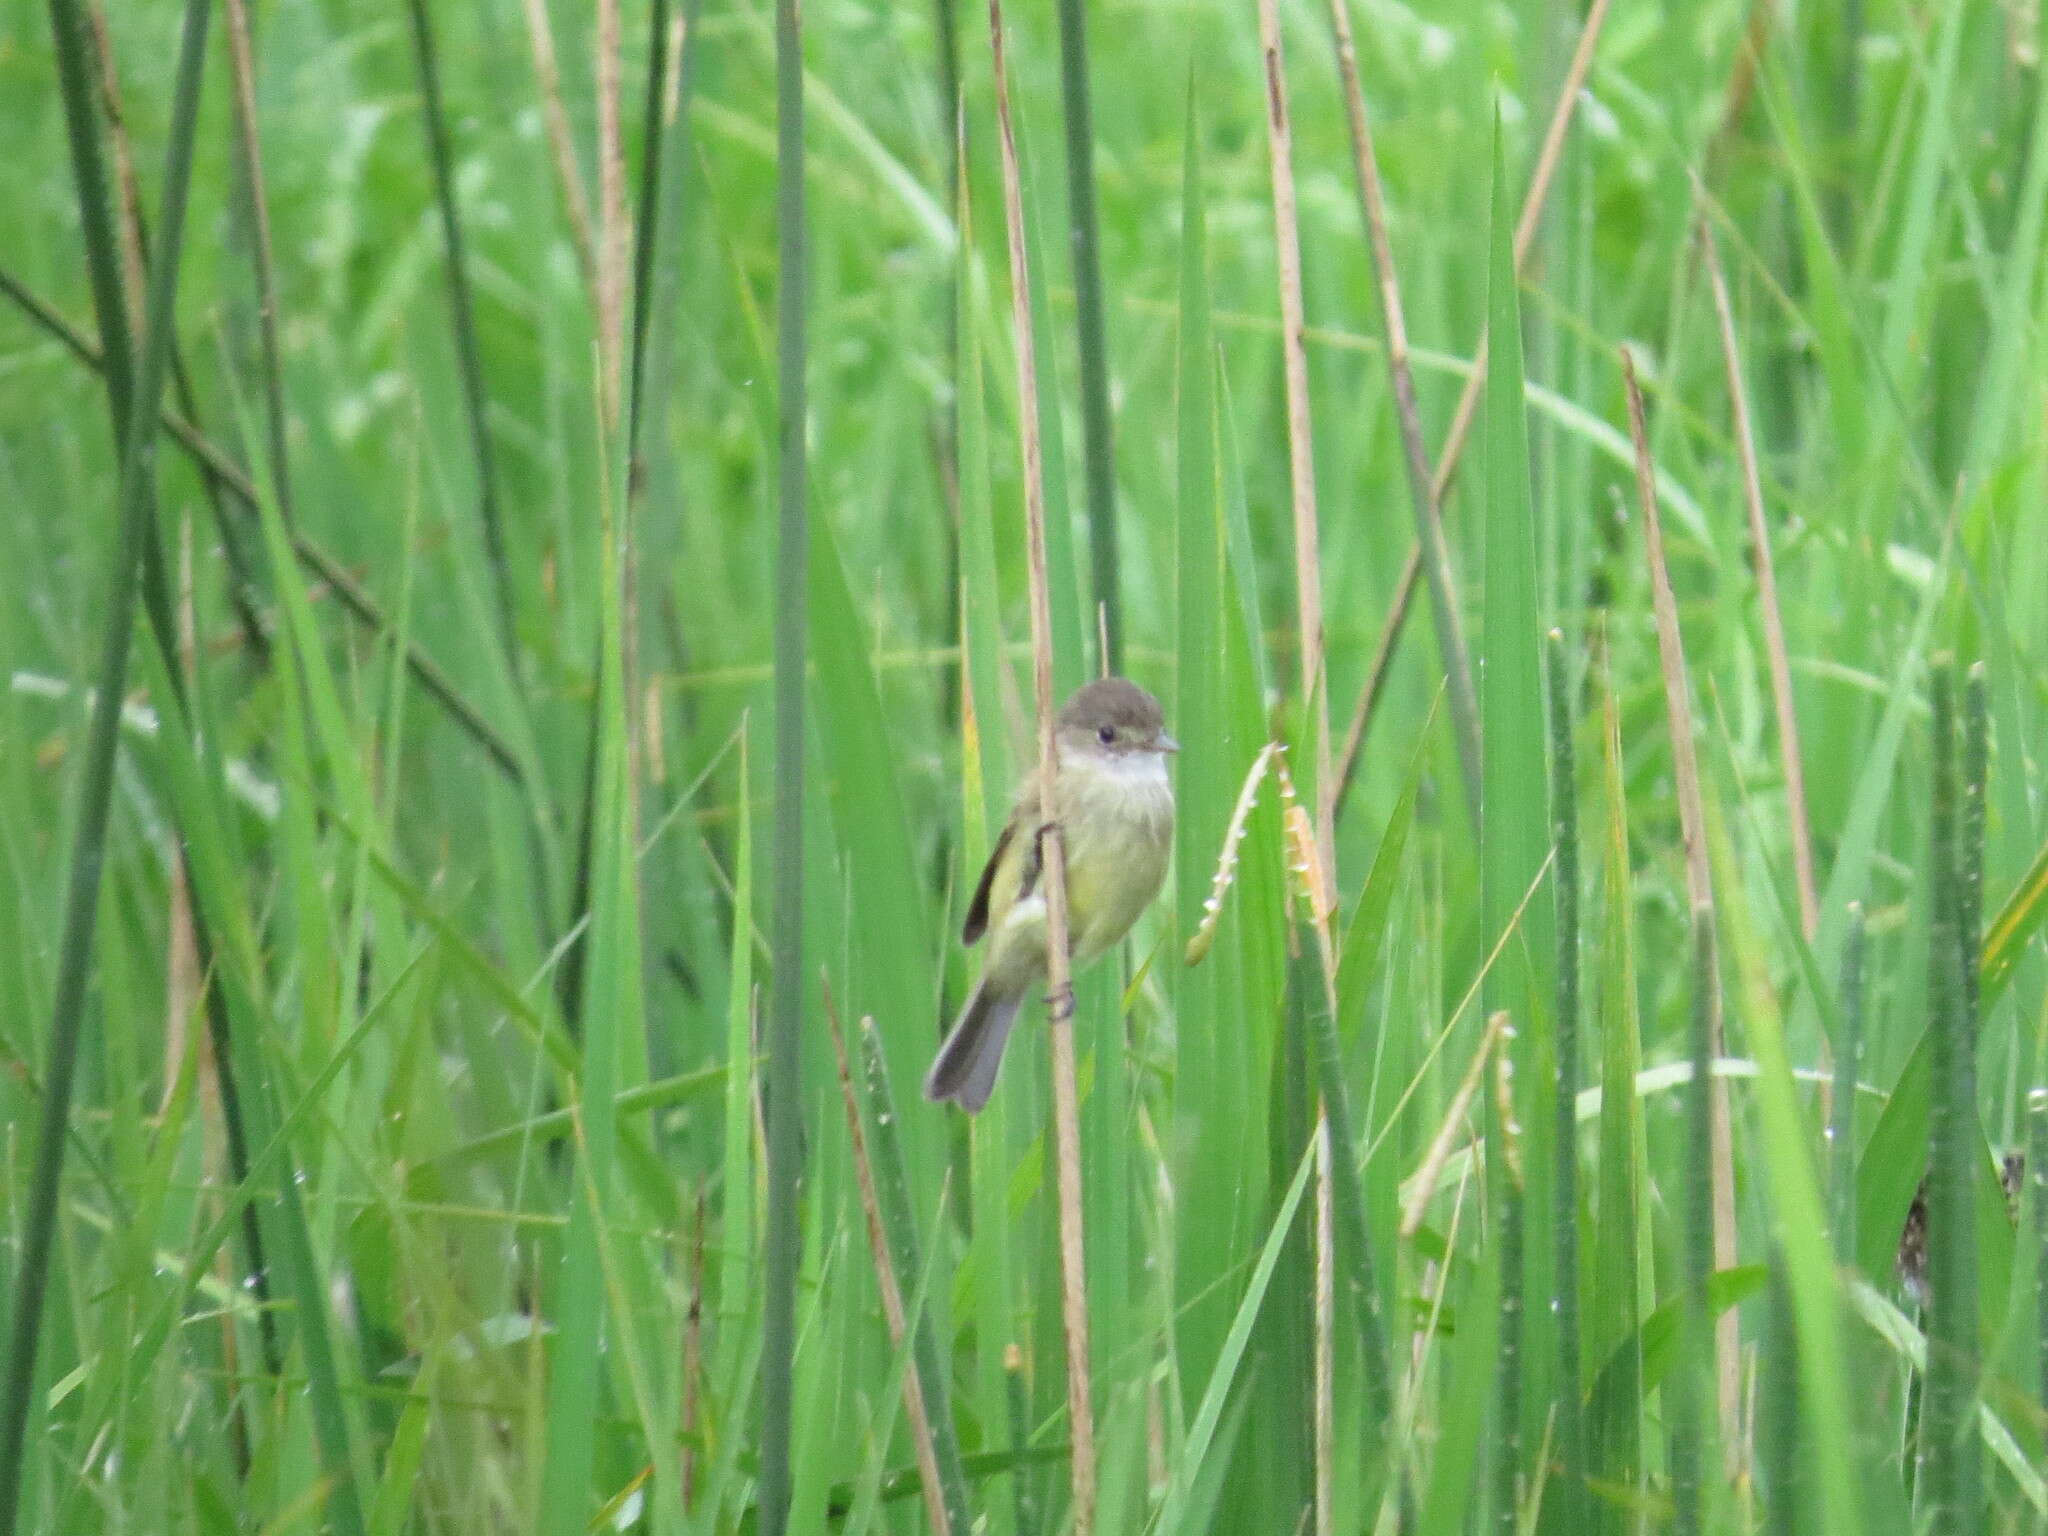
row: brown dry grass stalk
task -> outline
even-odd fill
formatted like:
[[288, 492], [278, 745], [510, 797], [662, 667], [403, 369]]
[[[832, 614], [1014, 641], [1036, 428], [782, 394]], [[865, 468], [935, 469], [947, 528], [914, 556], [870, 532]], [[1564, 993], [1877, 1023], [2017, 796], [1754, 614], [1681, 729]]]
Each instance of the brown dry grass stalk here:
[[130, 330], [140, 336], [146, 264], [142, 233], [142, 203], [114, 56], [111, 34], [102, 4], [89, 5], [87, 12], [97, 71], [96, 87], [107, 119], [120, 214], [116, 227], [121, 250], [124, 293]]
[[[1642, 510], [1684, 854], [1689, 905], [1702, 930], [1710, 961], [1702, 968], [1710, 993], [1710, 1053], [1715, 1060], [1726, 1054], [1717, 966], [1711, 960], [1715, 943], [1713, 899], [1704, 807], [1677, 606], [1669, 575], [1641, 393], [1630, 351], [1621, 349], [1639, 499]], [[1726, 1081], [1717, 1077], [1711, 1082], [1711, 1169], [1714, 1263], [1722, 1271], [1736, 1265], [1736, 1241], [1730, 1117]], [[1721, 1441], [1731, 1476], [1740, 1453], [1741, 1389], [1740, 1342], [1737, 1312], [1724, 1310], [1716, 1326], [1717, 1388]]]
[[1049, 1040], [1051, 1046], [1064, 1327], [1071, 1443], [1070, 1466], [1075, 1536], [1092, 1536], [1096, 1502], [1096, 1457], [1089, 1361], [1089, 1330], [1081, 1188], [1077, 1080], [1071, 1022], [1073, 1012], [1063, 838], [1049, 814], [1056, 771], [1051, 623], [1042, 450], [1020, 170], [1010, 99], [1001, 0], [989, 0], [989, 21], [1000, 145], [1020, 409], [1020, 438], [1025, 495], [1034, 693], [1038, 720], [1038, 772], [1047, 819], [1039, 831], [1046, 906]]
[[1398, 1232], [1403, 1242], [1414, 1238], [1440, 1183], [1442, 1172], [1458, 1142], [1460, 1132], [1483, 1077], [1487, 1060], [1507, 1028], [1509, 1015], [1503, 1010], [1490, 1017], [1465, 1073], [1451, 1099], [1438, 1132], [1408, 1184], [1409, 1197], [1405, 1203]]
[[694, 1500], [697, 1459], [698, 1423], [701, 1409], [703, 1364], [702, 1329], [706, 1256], [706, 1201], [701, 1189], [697, 1197], [689, 1263], [689, 1303], [683, 1345], [681, 1423], [680, 1501], [686, 1513]]
[[1699, 239], [1713, 294], [1759, 588], [1759, 597], [1780, 742], [1802, 930], [1810, 943], [1818, 931], [1817, 884], [1797, 722], [1783, 622], [1769, 534], [1766, 522], [1753, 432], [1726, 283], [1709, 227], [1703, 217], [1699, 226]]
[[1291, 136], [1277, 0], [1260, 0], [1258, 8], [1281, 315], [1296, 572], [1302, 698], [1309, 713], [1316, 773], [1318, 850], [1325, 873], [1334, 879], [1335, 861], [1330, 832], [1337, 780], [1333, 776], [1325, 663], [1326, 641], [1321, 584], [1312, 423], [1304, 336], [1305, 322], [1296, 195], [1291, 159]]
[[[1339, 67], [1346, 100], [1363, 211], [1380, 278], [1383, 319], [1387, 325], [1390, 368], [1399, 354], [1395, 391], [1398, 410], [1405, 396], [1412, 410], [1413, 386], [1399, 383], [1400, 374], [1409, 374], [1405, 325], [1400, 318], [1398, 281], [1385, 235], [1384, 210], [1379, 197], [1380, 183], [1344, 0], [1331, 0]], [[1603, 27], [1610, 0], [1593, 0], [1552, 112], [1516, 227], [1513, 256], [1518, 275], [1533, 243], [1562, 152], [1564, 141]], [[1408, 551], [1365, 689], [1356, 705], [1348, 732], [1340, 783], [1350, 777], [1369, 727], [1388, 666], [1423, 570], [1424, 547], [1420, 537]], [[1469, 374], [1459, 396], [1440, 459], [1430, 480], [1427, 501], [1417, 509], [1437, 518], [1453, 481], [1474, 420], [1486, 373], [1489, 339], [1482, 328]], [[1407, 442], [1409, 423], [1404, 417], [1402, 428], [1411, 477], [1416, 472], [1415, 454]], [[1419, 420], [1415, 427], [1417, 446], [1420, 442]]]
[[545, 0], [523, 0], [523, 9], [548, 141], [570, 228], [572, 247], [594, 310], [598, 307], [595, 247], [589, 201], [577, 162], [569, 122], [561, 96], [559, 66]]
[[872, 1257], [893, 1349], [904, 1358], [903, 1392], [906, 1417], [909, 1421], [928, 1520], [935, 1536], [951, 1536], [942, 1495], [936, 1450], [916, 1359], [906, 1347], [907, 1321], [900, 1285], [885, 1236], [865, 1130], [853, 1086], [840, 1020], [828, 987], [825, 1007], [852, 1148], [858, 1188]]
[[[196, 1016], [202, 979], [196, 939], [189, 873], [184, 858], [175, 845], [166, 850], [169, 881], [166, 950], [166, 1007], [163, 1088], [157, 1109], [160, 1116], [169, 1110], [185, 1066], [190, 1020]], [[176, 607], [179, 667], [189, 686], [194, 682], [197, 652], [192, 532], [190, 515], [182, 512], [178, 518]]]

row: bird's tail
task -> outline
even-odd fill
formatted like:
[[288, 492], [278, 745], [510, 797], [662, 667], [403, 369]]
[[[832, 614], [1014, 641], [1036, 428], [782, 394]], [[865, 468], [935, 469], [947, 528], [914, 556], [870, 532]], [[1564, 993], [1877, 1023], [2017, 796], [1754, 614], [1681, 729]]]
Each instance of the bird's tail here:
[[935, 1102], [952, 1101], [971, 1114], [983, 1109], [992, 1092], [1008, 1037], [1023, 1001], [1023, 995], [993, 996], [985, 978], [976, 987], [941, 1046], [924, 1083], [925, 1098]]

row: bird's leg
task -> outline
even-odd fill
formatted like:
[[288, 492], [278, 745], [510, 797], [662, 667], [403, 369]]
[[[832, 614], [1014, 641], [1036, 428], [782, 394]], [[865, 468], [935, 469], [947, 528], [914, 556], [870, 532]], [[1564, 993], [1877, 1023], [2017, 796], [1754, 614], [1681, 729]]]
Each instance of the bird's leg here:
[[[1070, 1020], [1075, 1012], [1075, 994], [1070, 978], [1066, 984], [1048, 994], [1048, 1010], [1049, 1022], [1056, 1024]], [[1044, 867], [1044, 846], [1047, 836], [1057, 829], [1056, 821], [1048, 820], [1040, 823], [1035, 835], [1037, 855], [1041, 871]], [[1072, 950], [1072, 933], [1068, 937], [1069, 955]]]

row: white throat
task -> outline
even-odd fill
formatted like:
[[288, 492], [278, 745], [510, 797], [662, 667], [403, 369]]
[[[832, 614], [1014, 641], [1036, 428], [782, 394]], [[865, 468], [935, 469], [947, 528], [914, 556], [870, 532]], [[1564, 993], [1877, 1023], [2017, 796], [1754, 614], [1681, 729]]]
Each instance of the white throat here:
[[1169, 781], [1165, 753], [1153, 751], [1123, 753], [1065, 752], [1062, 756], [1062, 771], [1075, 771], [1125, 787], [1168, 787]]

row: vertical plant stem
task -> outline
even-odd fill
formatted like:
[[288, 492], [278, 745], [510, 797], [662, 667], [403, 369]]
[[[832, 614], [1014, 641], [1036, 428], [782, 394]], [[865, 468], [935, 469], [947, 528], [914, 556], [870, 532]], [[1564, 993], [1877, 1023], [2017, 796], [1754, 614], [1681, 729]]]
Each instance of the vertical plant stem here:
[[1798, 1401], [1800, 1378], [1796, 1321], [1787, 1266], [1782, 1254], [1774, 1254], [1770, 1270], [1767, 1344], [1758, 1363], [1760, 1404], [1758, 1412], [1759, 1459], [1765, 1472], [1765, 1530], [1775, 1536], [1796, 1536], [1812, 1527], [1802, 1519], [1799, 1478], [1802, 1427]]
[[[649, 330], [655, 309], [656, 262], [662, 225], [665, 129], [670, 95], [669, 22], [670, 0], [651, 0], [648, 37], [649, 59], [644, 93], [640, 181], [638, 193], [639, 221], [633, 232], [632, 332], [627, 381], [627, 434], [625, 447], [632, 488], [637, 492], [643, 478], [639, 471], [639, 442], [643, 411]], [[688, 20], [684, 21], [684, 39], [688, 38]]]
[[[1639, 500], [1643, 516], [1676, 792], [1684, 844], [1688, 899], [1697, 923], [1705, 915], [1704, 942], [1711, 952], [1713, 897], [1706, 836], [1704, 805], [1694, 737], [1683, 644], [1664, 546], [1642, 400], [1631, 354], [1625, 346], [1621, 351]], [[1714, 1267], [1731, 1269], [1737, 1260], [1730, 1120], [1725, 1082], [1713, 1078], [1707, 1088], [1711, 1100], [1712, 1142], [1710, 1160]], [[1740, 1343], [1736, 1310], [1723, 1311], [1716, 1328], [1718, 1418], [1724, 1457], [1738, 1455], [1741, 1404]], [[1699, 978], [1707, 993], [1709, 1052], [1716, 1057], [1723, 1050], [1718, 968], [1707, 965]]]
[[[153, 503], [153, 450], [170, 347], [210, 13], [209, 0], [189, 0], [185, 8], [163, 184], [158, 260], [150, 276], [144, 335], [123, 440], [114, 558], [102, 611], [104, 626], [65, 895], [49, 1046], [27, 1203], [21, 1217], [20, 1262], [13, 1285], [7, 1351], [0, 1373], [0, 1536], [13, 1536], [19, 1511], [27, 1422], [35, 1395], [36, 1366], [83, 1020], [124, 690], [143, 548]], [[67, 120], [74, 145], [93, 128], [85, 19], [76, 0], [51, 0], [50, 11]], [[83, 208], [89, 239], [106, 241], [95, 259], [112, 273], [117, 256], [103, 210], [99, 221]]]
[[1096, 1472], [1082, 1202], [1078, 1095], [1074, 1054], [1065, 853], [1052, 790], [1056, 780], [1051, 602], [1047, 560], [1044, 476], [1021, 179], [1011, 107], [1001, 0], [989, 0], [989, 19], [1002, 166], [1020, 407], [1020, 438], [1025, 496], [1034, 693], [1038, 722], [1038, 775], [1043, 823], [1039, 829], [1045, 894], [1049, 1033], [1052, 1057], [1062, 1294], [1071, 1444], [1072, 1528], [1077, 1536], [1090, 1536], [1095, 1524]]
[[1380, 1435], [1393, 1420], [1393, 1376], [1365, 1199], [1357, 1161], [1355, 1133], [1333, 1005], [1335, 978], [1328, 968], [1327, 950], [1316, 944], [1313, 951], [1324, 972], [1316, 986], [1306, 990], [1310, 1039], [1322, 1102], [1322, 1117], [1330, 1145], [1329, 1196], [1336, 1253], [1348, 1308], [1362, 1343], [1364, 1423], [1371, 1453], [1384, 1459], [1384, 1479], [1396, 1484], [1400, 1531], [1412, 1527], [1412, 1507], [1402, 1476], [1399, 1450], [1386, 1447]]
[[1316, 1536], [1333, 1536], [1333, 1488], [1335, 1389], [1334, 1328], [1335, 1324], [1333, 1146], [1327, 1116], [1320, 1116], [1317, 1124], [1314, 1226], [1314, 1265], [1312, 1321], [1314, 1389], [1312, 1442], [1315, 1527]]
[[1989, 714], [1984, 663], [1978, 661], [1969, 668], [1965, 683], [1961, 746], [1961, 807], [1957, 897], [1958, 974], [1961, 990], [1963, 1041], [1971, 1074], [1968, 1110], [1975, 1125], [1975, 1061], [1980, 1025], [1980, 958], [1982, 953], [1984, 844], [1986, 827], [1989, 756]]
[[1282, 330], [1303, 705], [1313, 741], [1316, 795], [1314, 806], [1318, 853], [1324, 878], [1334, 884], [1336, 873], [1332, 822], [1336, 788], [1330, 736], [1312, 422], [1305, 343], [1305, 319], [1291, 132], [1277, 0], [1259, 0], [1258, 8]]
[[1841, 965], [1838, 1008], [1842, 1031], [1836, 1045], [1829, 1127], [1831, 1202], [1837, 1263], [1852, 1265], [1856, 1251], [1856, 1184], [1857, 1100], [1863, 1044], [1866, 925], [1861, 903], [1849, 904]]
[[1555, 1041], [1557, 1084], [1555, 1100], [1556, 1168], [1554, 1178], [1555, 1309], [1560, 1375], [1556, 1439], [1559, 1467], [1556, 1496], [1563, 1506], [1559, 1519], [1566, 1528], [1577, 1528], [1584, 1520], [1583, 1480], [1587, 1467], [1582, 1422], [1582, 1363], [1579, 1313], [1578, 1124], [1580, 989], [1579, 842], [1573, 721], [1564, 636], [1552, 629], [1546, 650], [1551, 734], [1551, 806], [1554, 854], [1552, 881], [1557, 942]]
[[596, 83], [598, 188], [597, 271], [597, 320], [602, 416], [609, 430], [621, 419], [624, 321], [630, 238], [625, 201], [625, 171], [621, 124], [622, 69], [619, 0], [596, 0]]
[[293, 522], [293, 502], [286, 450], [288, 431], [282, 379], [282, 357], [277, 325], [277, 296], [254, 89], [254, 63], [247, 13], [243, 0], [225, 0], [236, 126], [252, 216], [252, 265], [257, 295], [265, 410], [266, 444], [273, 497], [280, 517], [288, 526]]
[[1556, 1093], [1551, 968], [1555, 945], [1552, 895], [1539, 881], [1552, 856], [1553, 815], [1548, 803], [1548, 723], [1545, 718], [1538, 525], [1525, 412], [1523, 344], [1503, 139], [1497, 110], [1493, 134], [1487, 296], [1489, 330], [1494, 336], [1484, 438], [1483, 572], [1485, 600], [1479, 637], [1482, 813], [1478, 836], [1480, 925], [1488, 939], [1509, 933], [1514, 905], [1521, 892], [1537, 887], [1505, 965], [1488, 973], [1485, 984], [1488, 1014], [1506, 1014], [1519, 1024], [1499, 1060], [1521, 1065], [1531, 1128], [1527, 1177], [1510, 1171], [1504, 1155], [1514, 1149], [1516, 1101], [1505, 1094], [1488, 1124], [1487, 1208], [1500, 1233], [1498, 1426], [1492, 1436], [1497, 1521], [1513, 1519], [1523, 1447], [1539, 1424], [1523, 1412], [1523, 1382], [1534, 1382], [1537, 1401], [1549, 1400], [1553, 1363], [1543, 1329], [1526, 1327], [1531, 1295], [1539, 1306], [1553, 1295], [1552, 1249], [1525, 1242], [1532, 1184], [1536, 1212], [1550, 1214], [1555, 1122], [1548, 1095]]
[[2048, 1403], [2048, 1097], [2037, 1087], [2028, 1095], [2028, 1145], [2025, 1186], [2029, 1193], [2035, 1240], [2035, 1378], [2040, 1400]]
[[147, 247], [140, 188], [129, 143], [112, 38], [100, 0], [89, 0], [86, 14], [93, 48], [97, 94], [106, 122], [121, 216], [117, 224], [126, 332], [138, 339], [143, 325], [143, 309], [147, 264]]
[[802, 1161], [800, 1052], [802, 1021], [804, 885], [805, 691], [808, 603], [806, 324], [807, 308], [803, 60], [799, 0], [777, 0], [775, 37], [777, 126], [778, 380], [779, 506], [774, 643], [775, 821], [772, 926], [772, 995], [766, 1054], [767, 1200], [765, 1229], [759, 1508], [761, 1536], [785, 1536], [790, 1509], [795, 1295], [801, 1254], [797, 1202]]
[[1700, 1359], [1708, 1332], [1707, 1282], [1715, 1267], [1716, 1200], [1711, 1177], [1715, 1157], [1714, 1032], [1718, 1007], [1717, 962], [1712, 906], [1696, 903], [1691, 910], [1692, 987], [1689, 1013], [1685, 1191], [1683, 1265], [1685, 1346], [1672, 1383], [1671, 1479], [1677, 1531], [1693, 1536], [1702, 1530], [1703, 1441], [1708, 1429]]
[[[1984, 1518], [1982, 1443], [1977, 1430], [1975, 1404], [1980, 1370], [1979, 1273], [1975, 1201], [1981, 1135], [1977, 1104], [1978, 963], [1982, 909], [1982, 869], [1988, 761], [1988, 712], [1982, 663], [1971, 667], [1964, 687], [1952, 865], [1943, 864], [1937, 877], [1949, 878], [1953, 952], [1943, 963], [1929, 963], [1930, 978], [1953, 989], [1947, 1008], [1951, 1039], [1945, 1066], [1935, 1077], [1936, 1131], [1929, 1227], [1931, 1297], [1930, 1364], [1937, 1346], [1949, 1355], [1948, 1391], [1939, 1413], [1929, 1412], [1928, 1431], [1944, 1436], [1939, 1451], [1949, 1462], [1948, 1474], [1937, 1483], [1948, 1494], [1948, 1515], [1957, 1530], [1978, 1530]], [[1950, 692], [1945, 668], [1936, 689]]]
[[[1515, 1536], [1520, 1529], [1518, 1492], [1522, 1450], [1523, 1304], [1527, 1204], [1515, 1146], [1517, 1131], [1514, 1117], [1510, 1050], [1503, 1048], [1493, 1056], [1495, 1094], [1490, 1105], [1493, 1134], [1488, 1148], [1494, 1198], [1500, 1203], [1498, 1216], [1500, 1285], [1495, 1445], [1490, 1460], [1494, 1478], [1492, 1516], [1499, 1536]], [[1516, 1033], [1505, 1011], [1495, 1014], [1505, 1045]]]
[[488, 423], [488, 407], [462, 226], [455, 200], [454, 175], [433, 30], [426, 0], [408, 0], [413, 44], [444, 245], [454, 341], [477, 478], [478, 504], [486, 556], [491, 574], [508, 679], [517, 682], [519, 655], [510, 565], [503, 532], [495, 458]]
[[1093, 132], [1088, 73], [1084, 0], [1059, 0], [1058, 9], [1070, 223], [1079, 348], [1084, 466], [1089, 519], [1091, 568], [1102, 639], [1101, 671], [1112, 674], [1121, 672], [1123, 616], [1121, 612], [1113, 440], [1093, 161]]
[[[250, 222], [252, 270], [257, 300], [271, 484], [279, 517], [288, 524], [292, 521], [286, 454], [287, 435], [270, 234], [255, 97], [253, 45], [244, 0], [227, 0], [225, 13], [240, 164]], [[241, 1107], [236, 1062], [224, 990], [217, 986], [208, 988], [208, 1021], [219, 1081], [230, 1168], [240, 1182], [248, 1177], [248, 1136]], [[249, 1256], [253, 1293], [264, 1306], [259, 1331], [268, 1367], [274, 1375], [283, 1369], [275, 1328], [268, 1315], [269, 1281], [259, 1218], [253, 1204], [242, 1213], [243, 1240]], [[202, 914], [193, 913], [202, 956], [211, 971], [211, 945]]]
[[[934, 0], [937, 87], [939, 98], [938, 130], [945, 145], [948, 207], [958, 228], [958, 216], [961, 205], [961, 169], [964, 149], [957, 12], [957, 0]], [[964, 272], [969, 246], [963, 229], [954, 264], [955, 282]], [[948, 339], [957, 354], [957, 329]]]
[[1727, 287], [1708, 224], [1702, 216], [1697, 230], [1714, 300], [1756, 572], [1783, 769], [1796, 884], [1803, 934], [1810, 944], [1818, 934], [1819, 911], [1814, 860], [1798, 730], [1781, 607], [1768, 528], [1766, 523], [1752, 426]]
[[[1928, 1285], [1926, 1366], [1921, 1403], [1918, 1458], [1923, 1516], [1935, 1531], [1962, 1530], [1972, 1523], [1963, 1500], [1967, 1479], [1960, 1463], [1971, 1454], [1963, 1442], [1974, 1377], [1976, 1297], [1974, 1291], [1974, 1243], [1971, 1161], [1974, 1156], [1973, 1099], [1963, 1092], [1974, 1080], [1966, 1049], [1968, 1029], [1962, 1015], [1958, 803], [1953, 668], [1945, 663], [1934, 667], [1930, 687], [1933, 771], [1930, 798], [1928, 1017], [1932, 1073], [1926, 1237]], [[1973, 1326], [1969, 1336], [1961, 1331], [1966, 1318]], [[1971, 1294], [1962, 1295], [1966, 1275]]]

